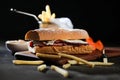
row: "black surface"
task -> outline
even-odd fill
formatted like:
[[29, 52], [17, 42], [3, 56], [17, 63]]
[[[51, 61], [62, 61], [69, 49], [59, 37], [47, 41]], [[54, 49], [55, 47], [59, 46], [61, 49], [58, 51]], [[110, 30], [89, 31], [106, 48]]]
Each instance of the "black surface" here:
[[68, 70], [70, 75], [68, 78], [64, 78], [63, 76], [58, 73], [56, 73], [56, 72], [49, 69], [47, 72], [43, 73], [44, 72], [39, 72], [37, 69], [37, 64], [36, 66], [34, 65], [14, 65], [12, 62], [13, 58], [14, 59], [13, 55], [10, 54], [12, 53], [8, 51], [5, 46], [5, 41], [0, 41], [0, 80], [120, 80], [120, 57], [109, 58], [110, 63], [111, 62], [114, 62], [115, 64], [116, 65], [108, 66], [96, 66], [93, 68], [89, 68], [88, 66], [78, 65], [71, 66]]
[[[96, 40], [100, 39], [104, 43], [111, 46], [120, 46], [120, 33], [119, 28], [118, 30], [120, 24], [118, 16], [119, 16], [119, 0], [99, 0], [101, 1], [95, 0], [92, 1], [90, 0], [43, 0], [1, 0], [0, 5], [0, 11], [1, 9], [0, 16], [0, 22], [1, 27], [0, 32], [0, 40], [17, 39], [24, 39], [24, 36], [27, 31], [31, 29], [35, 29], [38, 28], [38, 25], [34, 19], [30, 17], [23, 15], [10, 12], [10, 8], [14, 8], [23, 11], [31, 13], [37, 15], [41, 13], [41, 11], [45, 9], [45, 5], [48, 4], [50, 5], [52, 12], [55, 12], [57, 17], [69, 17], [72, 21], [74, 25], [75, 28], [82, 28], [87, 30], [90, 35], [91, 36], [92, 36], [94, 40]], [[46, 73], [42, 73], [37, 71], [37, 66], [25, 65], [15, 65], [11, 62], [14, 58], [11, 54], [5, 47], [4, 42], [0, 42], [0, 80], [120, 80], [120, 57], [110, 58], [109, 60], [116, 63], [116, 64], [112, 66], [108, 66], [104, 67], [98, 66], [92, 69], [85, 66], [73, 66], [69, 69], [67, 70], [71, 73], [69, 78], [65, 78], [57, 73], [51, 70], [47, 71]]]

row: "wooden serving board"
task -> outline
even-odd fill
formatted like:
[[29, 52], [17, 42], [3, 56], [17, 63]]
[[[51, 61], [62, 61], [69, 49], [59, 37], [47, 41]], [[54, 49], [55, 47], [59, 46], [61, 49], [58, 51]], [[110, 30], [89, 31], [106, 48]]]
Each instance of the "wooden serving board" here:
[[[120, 57], [120, 47], [105, 47], [105, 53], [108, 58], [116, 57]], [[79, 57], [86, 60], [91, 61], [97, 60], [102, 61], [103, 60], [102, 55], [100, 52], [96, 53], [96, 52], [92, 54], [81, 55], [77, 56]], [[56, 62], [57, 63], [61, 65], [66, 63], [68, 61], [65, 59], [61, 59]]]
[[[105, 53], [109, 59], [109, 57], [119, 57], [120, 55], [120, 47], [105, 47]], [[14, 55], [16, 59], [21, 59], [34, 60], [38, 60], [39, 58], [34, 55], [36, 54], [31, 53], [27, 54], [29, 53], [26, 53], [22, 52], [24, 53], [19, 54], [21, 53], [17, 54]], [[80, 55], [77, 55], [77, 56], [84, 59], [89, 61], [90, 60], [96, 60], [101, 58], [102, 56], [102, 55], [99, 51], [98, 53], [96, 52], [92, 54], [88, 54], [82, 55], [84, 54]], [[54, 63], [60, 65], [62, 65], [66, 63], [68, 59], [62, 58], [61, 59], [53, 60], [49, 60], [43, 59], [47, 61], [45, 62], [48, 62], [49, 64], [49, 62], [53, 64]], [[75, 56], [76, 56], [76, 55], [75, 55]]]
[[107, 56], [110, 57], [116, 57], [120, 56], [120, 47], [106, 47], [105, 49], [107, 50], [105, 51]]

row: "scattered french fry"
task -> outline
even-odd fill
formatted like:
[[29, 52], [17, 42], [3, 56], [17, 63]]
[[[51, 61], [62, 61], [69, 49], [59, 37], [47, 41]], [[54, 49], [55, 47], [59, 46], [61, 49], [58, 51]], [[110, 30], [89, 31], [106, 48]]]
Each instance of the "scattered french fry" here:
[[51, 65], [51, 69], [54, 70], [59, 73], [65, 77], [68, 77], [69, 75], [68, 71], [59, 67], [55, 66], [56, 65]]
[[[106, 63], [102, 62], [89, 62], [92, 63], [95, 65], [104, 66], [109, 66], [115, 64], [111, 62]], [[79, 62], [78, 64], [84, 64], [80, 62]]]
[[65, 63], [62, 67], [65, 69], [67, 69], [72, 65], [68, 63], [66, 65]]
[[34, 61], [22, 60], [13, 60], [13, 63], [16, 64], [23, 65], [21, 64], [30, 65], [39, 65], [45, 62], [41, 60]]
[[81, 58], [79, 58], [75, 56], [67, 54], [62, 53], [58, 53], [58, 55], [61, 55], [59, 56], [64, 57], [75, 60], [79, 62], [81, 62], [88, 65], [88, 66], [93, 67], [94, 67], [94, 64], [89, 62], [90, 61], [85, 60]]
[[43, 64], [37, 67], [38, 71], [42, 71], [46, 69], [47, 68], [46, 64]]
[[[102, 62], [91, 62], [91, 61], [89, 62], [95, 65], [104, 66], [109, 66], [115, 64], [111, 62], [106, 63]], [[71, 64], [84, 64], [82, 62], [78, 62], [74, 60], [68, 60], [68, 63]]]
[[49, 54], [37, 53], [36, 52], [36, 56], [42, 58], [44, 58], [48, 59], [46, 58], [50, 59], [48, 58], [55, 59], [60, 59], [62, 57], [59, 55], [55, 55]]
[[77, 64], [79, 63], [75, 60], [68, 60], [68, 63], [72, 65]]

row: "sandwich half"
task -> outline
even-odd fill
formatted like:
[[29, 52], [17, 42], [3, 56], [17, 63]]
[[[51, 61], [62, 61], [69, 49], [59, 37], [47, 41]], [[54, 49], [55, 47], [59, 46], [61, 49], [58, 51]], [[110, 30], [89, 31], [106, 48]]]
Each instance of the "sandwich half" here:
[[42, 54], [44, 54], [44, 57], [41, 57], [39, 58], [46, 59], [49, 61], [57, 62], [58, 64], [62, 64], [67, 63], [65, 62], [69, 59], [63, 58], [59, 58], [53, 59], [55, 58], [50, 58], [50, 59], [45, 57], [46, 54], [46, 56], [53, 55], [57, 55], [59, 53], [63, 53], [76, 56], [87, 60], [94, 60], [100, 58], [102, 54], [100, 50], [96, 49], [85, 40], [88, 39], [90, 37], [87, 31], [83, 29], [66, 29], [60, 28], [54, 29], [50, 29], [44, 28], [46, 29], [37, 29], [28, 31], [25, 35], [25, 40], [29, 40], [29, 44], [28, 45], [29, 51], [30, 51], [36, 54], [37, 52], [37, 55]]

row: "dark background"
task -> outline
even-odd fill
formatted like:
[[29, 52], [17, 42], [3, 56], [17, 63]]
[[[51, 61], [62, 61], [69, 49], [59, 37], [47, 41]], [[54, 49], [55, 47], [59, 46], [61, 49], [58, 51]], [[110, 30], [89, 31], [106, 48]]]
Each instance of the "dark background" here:
[[120, 11], [119, 5], [119, 1], [115, 0], [13, 0], [2, 0], [0, 4], [0, 25], [0, 40], [7, 40], [24, 39], [24, 38], [25, 33], [29, 30], [39, 28], [37, 21], [32, 17], [16, 13], [10, 11], [10, 8], [14, 8], [20, 11], [31, 13], [37, 16], [37, 15], [41, 13], [42, 10], [46, 10], [45, 9], [46, 4], [49, 4], [51, 9], [52, 13], [55, 12], [57, 18], [58, 17], [69, 17], [71, 20], [74, 26], [74, 28], [79, 28], [86, 29], [91, 37], [96, 41], [100, 39], [104, 44], [107, 44], [120, 45], [120, 33], [119, 28], [120, 24], [118, 16], [119, 16], [119, 9]]

